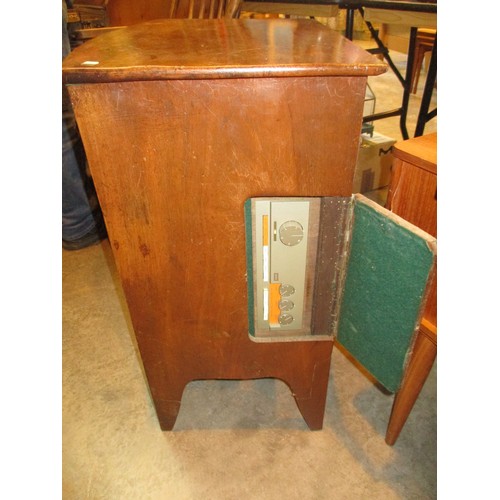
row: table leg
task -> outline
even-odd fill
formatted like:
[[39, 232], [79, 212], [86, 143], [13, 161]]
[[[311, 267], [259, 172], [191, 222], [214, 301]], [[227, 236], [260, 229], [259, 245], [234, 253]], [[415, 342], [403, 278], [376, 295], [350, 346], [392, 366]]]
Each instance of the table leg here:
[[422, 388], [433, 365], [437, 354], [437, 344], [427, 335], [421, 329], [418, 334], [404, 380], [400, 389], [397, 393], [394, 401], [385, 439], [387, 444], [392, 445], [395, 443]]
[[408, 140], [409, 136], [406, 123], [407, 119], [407, 115], [411, 91], [412, 77], [415, 56], [414, 56], [417, 32], [417, 28], [412, 27], [410, 33], [410, 39], [409, 44], [405, 78], [403, 86], [402, 112], [400, 118], [400, 127], [402, 134], [403, 140]]
[[346, 12], [346, 25], [345, 36], [350, 40], [354, 39], [353, 38], [354, 22], [354, 17], [356, 9], [347, 7]]
[[[389, 51], [382, 41], [377, 32], [369, 21], [364, 20], [369, 30], [372, 37], [377, 45], [377, 49], [368, 49], [368, 52], [375, 54], [382, 54], [384, 58], [400, 82], [403, 88], [403, 95], [401, 107], [394, 110], [376, 113], [368, 116], [363, 117], [363, 122], [370, 122], [376, 120], [383, 119], [395, 116], [400, 116], [400, 128], [403, 140], [409, 139], [409, 136], [406, 123], [411, 90], [412, 74], [414, 63], [414, 53], [416, 42], [417, 28], [411, 28], [405, 78], [402, 76], [399, 70], [390, 57]], [[364, 13], [361, 8], [360, 12], [364, 19]]]

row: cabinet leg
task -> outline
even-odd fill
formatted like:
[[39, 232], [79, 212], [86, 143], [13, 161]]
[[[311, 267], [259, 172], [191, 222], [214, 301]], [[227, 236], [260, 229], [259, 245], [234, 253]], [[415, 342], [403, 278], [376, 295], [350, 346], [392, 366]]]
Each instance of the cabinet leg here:
[[435, 360], [437, 353], [437, 345], [433, 342], [423, 333], [419, 331], [405, 377], [401, 386], [395, 397], [385, 439], [387, 444], [392, 445], [395, 443], [422, 388]]
[[325, 409], [328, 383], [330, 363], [330, 359], [328, 362], [319, 363], [315, 365], [308, 385], [304, 385], [304, 377], [289, 384], [300, 412], [302, 415], [310, 430], [321, 430], [323, 426], [323, 422]]
[[154, 402], [157, 415], [162, 431], [168, 431], [172, 430], [175, 424], [180, 408], [182, 396], [185, 385], [184, 383], [179, 385], [176, 387], [169, 387], [168, 393], [162, 394], [162, 399], [154, 398]]

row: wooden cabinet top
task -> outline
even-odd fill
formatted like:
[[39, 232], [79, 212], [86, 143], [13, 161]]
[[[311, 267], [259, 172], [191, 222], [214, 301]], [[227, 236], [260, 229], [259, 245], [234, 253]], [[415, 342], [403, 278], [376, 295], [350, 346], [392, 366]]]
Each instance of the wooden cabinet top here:
[[393, 156], [403, 161], [413, 164], [422, 169], [435, 173], [437, 173], [437, 133], [433, 133], [396, 143], [393, 147]]
[[87, 83], [152, 80], [263, 77], [296, 76], [365, 76], [381, 74], [387, 70], [385, 64], [334, 31], [313, 20], [272, 19], [268, 20], [234, 19], [209, 20], [162, 19], [117, 29], [87, 42], [73, 51], [63, 62], [63, 78], [66, 83]]

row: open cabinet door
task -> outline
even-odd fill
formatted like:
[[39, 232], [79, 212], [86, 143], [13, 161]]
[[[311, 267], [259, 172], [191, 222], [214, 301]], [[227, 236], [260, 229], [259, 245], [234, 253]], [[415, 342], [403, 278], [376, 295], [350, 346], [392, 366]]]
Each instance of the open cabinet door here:
[[399, 388], [421, 318], [430, 281], [434, 271], [437, 249], [436, 239], [408, 222], [361, 195], [355, 195], [354, 199], [349, 242], [349, 252], [336, 335], [336, 340], [390, 392], [396, 392]]

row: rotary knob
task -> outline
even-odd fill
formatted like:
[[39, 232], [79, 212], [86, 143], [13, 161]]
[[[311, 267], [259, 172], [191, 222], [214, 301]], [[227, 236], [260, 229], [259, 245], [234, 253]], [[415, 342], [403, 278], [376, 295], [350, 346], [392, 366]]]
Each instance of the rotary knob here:
[[294, 308], [294, 302], [288, 299], [284, 299], [279, 302], [279, 307], [280, 311], [289, 311]]
[[283, 325], [288, 325], [292, 323], [294, 318], [293, 317], [292, 315], [287, 313], [284, 313], [279, 316], [278, 321], [280, 325], [285, 326]]
[[280, 241], [284, 244], [288, 246], [294, 246], [300, 243], [304, 236], [304, 231], [302, 226], [299, 222], [292, 220], [284, 222], [279, 229], [279, 235]]
[[295, 293], [295, 289], [292, 285], [288, 284], [281, 284], [279, 290], [280, 294], [282, 297], [286, 297], [291, 295]]

